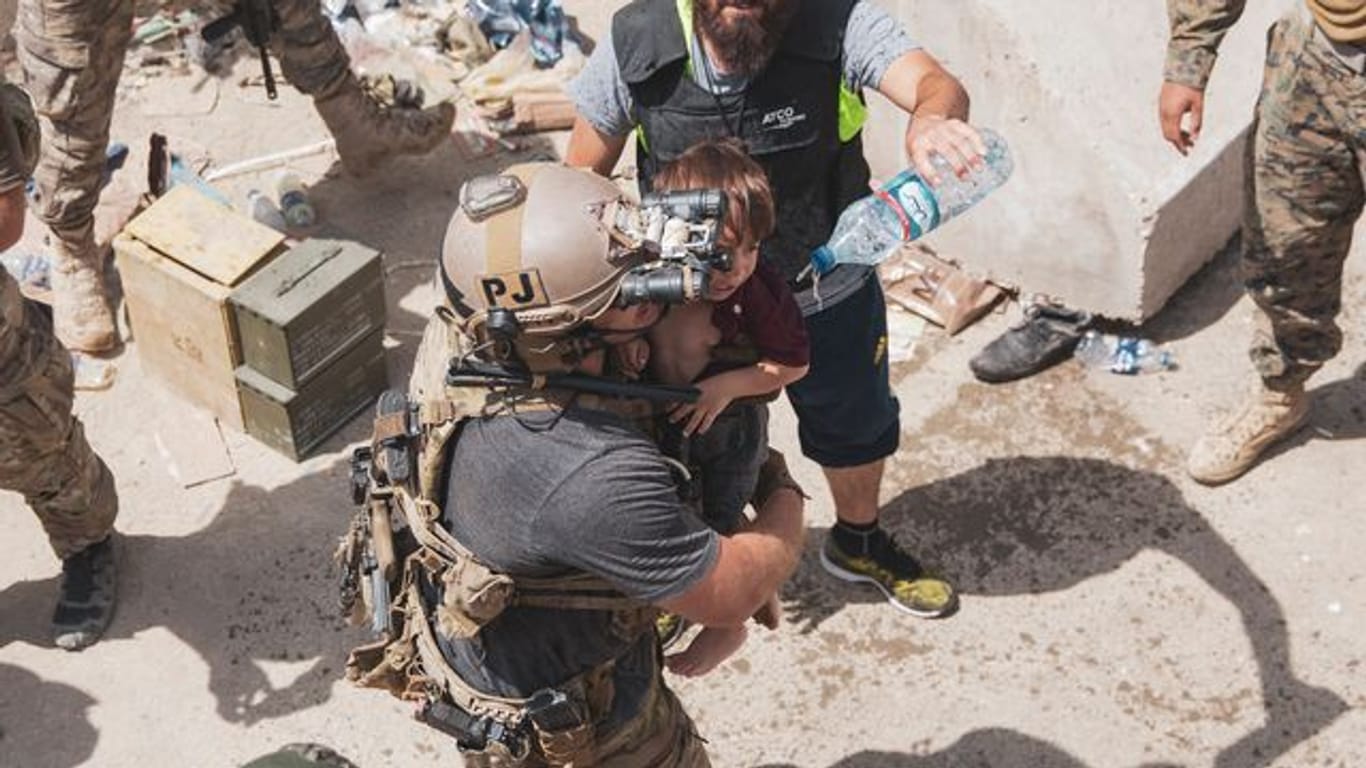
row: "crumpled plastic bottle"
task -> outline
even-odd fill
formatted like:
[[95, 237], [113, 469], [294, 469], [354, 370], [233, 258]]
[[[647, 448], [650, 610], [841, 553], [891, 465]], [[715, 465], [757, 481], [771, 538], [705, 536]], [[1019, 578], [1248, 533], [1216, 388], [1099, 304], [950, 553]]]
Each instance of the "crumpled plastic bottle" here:
[[1169, 349], [1143, 339], [1105, 334], [1093, 330], [1087, 332], [1079, 342], [1074, 355], [1084, 366], [1094, 369], [1103, 369], [1115, 373], [1128, 375], [1166, 371], [1177, 367], [1176, 358]]

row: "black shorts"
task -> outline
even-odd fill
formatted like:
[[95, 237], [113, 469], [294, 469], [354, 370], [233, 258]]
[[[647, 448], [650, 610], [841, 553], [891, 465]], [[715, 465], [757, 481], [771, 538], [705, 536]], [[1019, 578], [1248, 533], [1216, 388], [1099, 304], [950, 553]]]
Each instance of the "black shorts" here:
[[852, 467], [870, 463], [895, 453], [900, 443], [899, 403], [890, 390], [887, 354], [887, 329], [885, 299], [877, 276], [873, 272], [863, 286], [840, 302], [805, 318], [811, 346], [811, 360], [808, 375], [786, 389], [798, 419], [799, 441], [804, 455], [824, 467]]

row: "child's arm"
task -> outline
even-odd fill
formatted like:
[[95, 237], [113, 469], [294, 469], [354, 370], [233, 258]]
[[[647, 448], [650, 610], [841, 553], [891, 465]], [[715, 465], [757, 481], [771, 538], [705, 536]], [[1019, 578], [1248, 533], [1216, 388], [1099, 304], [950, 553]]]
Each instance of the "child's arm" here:
[[784, 365], [765, 358], [754, 365], [729, 371], [705, 379], [695, 384], [702, 393], [697, 402], [678, 406], [671, 413], [671, 419], [675, 422], [684, 422], [684, 435], [706, 432], [720, 413], [734, 400], [745, 397], [766, 395], [777, 391], [804, 376], [808, 369], [807, 365], [796, 366]]

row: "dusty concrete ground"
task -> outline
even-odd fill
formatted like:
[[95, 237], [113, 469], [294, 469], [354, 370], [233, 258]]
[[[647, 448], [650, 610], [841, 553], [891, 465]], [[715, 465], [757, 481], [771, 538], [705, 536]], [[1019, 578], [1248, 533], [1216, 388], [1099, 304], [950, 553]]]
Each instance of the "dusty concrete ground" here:
[[[784, 593], [789, 613], [778, 633], [756, 631], [740, 654], [706, 679], [677, 684], [720, 766], [888, 768], [1175, 766], [1241, 768], [1366, 765], [1366, 676], [1362, 675], [1366, 533], [1360, 478], [1366, 444], [1366, 253], [1349, 260], [1344, 315], [1348, 349], [1315, 380], [1313, 424], [1244, 479], [1220, 490], [1199, 487], [1181, 472], [1184, 451], [1210, 417], [1227, 408], [1247, 383], [1248, 304], [1234, 287], [1234, 259], [1227, 253], [1202, 272], [1144, 332], [1174, 345], [1181, 370], [1140, 379], [1087, 373], [1071, 363], [1017, 384], [990, 388], [971, 379], [965, 361], [1013, 320], [1013, 313], [992, 315], [954, 339], [930, 329], [894, 374], [903, 410], [904, 440], [884, 483], [885, 523], [957, 582], [965, 597], [956, 617], [931, 623], [895, 614], [872, 592], [825, 578], [813, 555], [834, 514], [815, 466], [796, 462], [810, 492], [808, 557]], [[33, 517], [13, 494], [0, 497], [6, 556], [0, 559], [0, 767], [233, 766], [288, 741], [325, 741], [366, 767], [459, 764], [452, 742], [410, 720], [402, 703], [341, 681], [344, 653], [365, 637], [337, 621], [330, 553], [349, 515], [344, 456], [367, 429], [358, 419], [300, 466], [231, 431], [222, 435], [235, 475], [186, 490], [172, 477], [156, 445], [196, 419], [192, 410], [140, 371], [135, 340], [120, 357], [117, 386], [77, 400], [91, 441], [115, 471], [121, 495], [121, 604], [105, 641], [78, 655], [50, 648], [47, 624], [59, 569]], [[426, 281], [460, 178], [479, 168], [446, 146], [424, 160], [400, 160], [373, 178], [322, 177], [333, 158], [323, 155], [295, 163], [311, 179], [324, 234], [350, 237], [384, 251], [390, 304], [387, 345], [392, 382], [406, 378], [431, 293]], [[286, 87], [276, 106], [236, 82], [187, 74], [126, 81], [113, 133], [135, 149], [105, 200], [104, 217], [140, 186], [146, 132], [160, 129], [178, 146], [207, 151], [219, 165], [325, 136], [307, 102]], [[772, 432], [779, 448], [797, 456], [791, 412], [779, 405]], [[237, 198], [270, 177], [260, 173], [223, 184]], [[605, 15], [580, 2], [590, 31]]]

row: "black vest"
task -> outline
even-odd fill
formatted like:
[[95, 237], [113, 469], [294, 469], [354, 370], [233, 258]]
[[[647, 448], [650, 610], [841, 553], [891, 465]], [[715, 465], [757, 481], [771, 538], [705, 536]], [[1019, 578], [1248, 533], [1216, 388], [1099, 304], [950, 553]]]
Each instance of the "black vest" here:
[[715, 97], [696, 84], [686, 70], [690, 53], [674, 0], [635, 0], [613, 15], [612, 35], [618, 66], [634, 102], [632, 118], [644, 134], [637, 148], [641, 191], [649, 191], [654, 173], [693, 144], [704, 139], [737, 135], [767, 172], [777, 205], [777, 231], [763, 244], [762, 255], [791, 282], [808, 264], [811, 250], [827, 241], [840, 212], [851, 202], [869, 194], [869, 169], [862, 153], [861, 133], [844, 143], [839, 142], [838, 115], [843, 37], [849, 15], [857, 0], [789, 0], [800, 4], [773, 59], [751, 82], [745, 94]]

